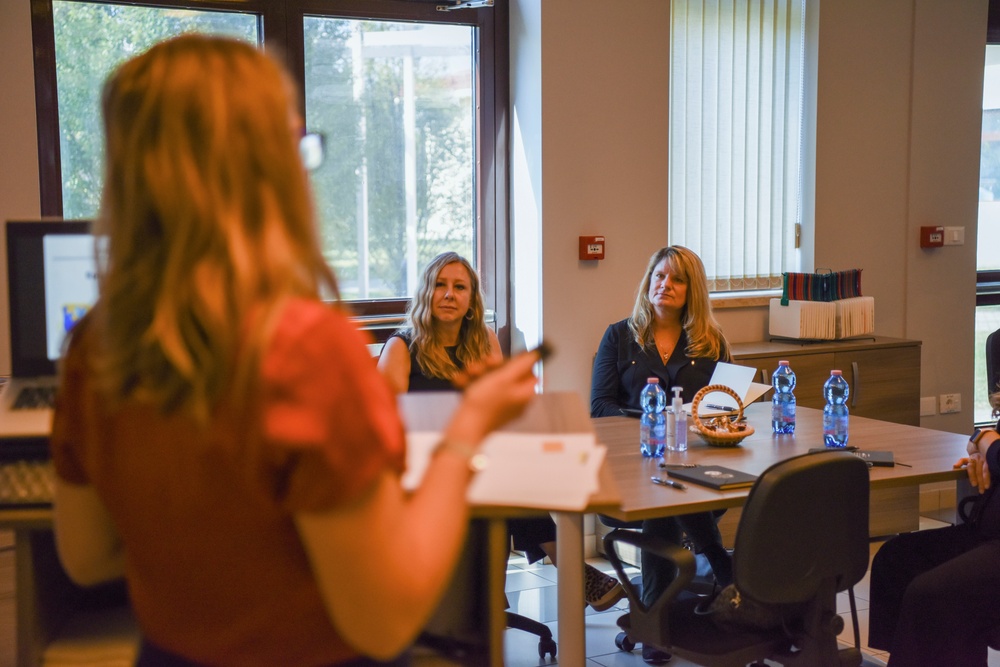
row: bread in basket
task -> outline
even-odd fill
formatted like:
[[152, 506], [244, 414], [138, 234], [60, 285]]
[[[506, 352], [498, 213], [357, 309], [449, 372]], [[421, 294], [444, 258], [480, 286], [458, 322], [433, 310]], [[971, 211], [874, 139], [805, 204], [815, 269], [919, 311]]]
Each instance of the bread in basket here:
[[[754, 433], [754, 428], [743, 420], [743, 414], [744, 406], [739, 396], [728, 386], [716, 384], [704, 387], [693, 398], [691, 411], [693, 424], [689, 430], [698, 435], [709, 445], [721, 447], [731, 447], [739, 445], [741, 441]], [[699, 416], [699, 404], [706, 395], [713, 392], [723, 392], [734, 398], [737, 406], [737, 415], [726, 415], [708, 418]]]

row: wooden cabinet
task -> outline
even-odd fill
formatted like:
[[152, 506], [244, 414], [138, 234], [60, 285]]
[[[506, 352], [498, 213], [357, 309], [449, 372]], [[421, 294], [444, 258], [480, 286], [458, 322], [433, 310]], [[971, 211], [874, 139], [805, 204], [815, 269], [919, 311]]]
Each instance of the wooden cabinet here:
[[840, 369], [850, 385], [849, 409], [850, 414], [909, 425], [919, 426], [920, 341], [880, 337], [868, 339], [812, 343], [768, 342], [733, 344], [732, 350], [735, 363], [758, 368], [757, 381], [768, 384], [779, 360], [787, 359], [797, 378], [795, 394], [798, 405], [821, 409], [825, 403], [821, 390], [832, 369]]
[[[865, 339], [811, 343], [799, 342], [765, 342], [732, 344], [734, 363], [758, 368], [756, 381], [768, 384], [779, 360], [787, 360], [796, 375], [796, 405], [820, 409], [825, 405], [822, 388], [832, 369], [840, 369], [850, 385], [849, 407], [851, 415], [910, 425], [919, 426], [920, 372], [920, 341], [877, 336]], [[874, 490], [871, 495], [870, 534], [874, 537], [916, 530], [919, 525], [919, 486]], [[731, 539], [740, 512], [728, 512], [720, 525], [727, 542]], [[770, 392], [760, 400], [769, 400]]]

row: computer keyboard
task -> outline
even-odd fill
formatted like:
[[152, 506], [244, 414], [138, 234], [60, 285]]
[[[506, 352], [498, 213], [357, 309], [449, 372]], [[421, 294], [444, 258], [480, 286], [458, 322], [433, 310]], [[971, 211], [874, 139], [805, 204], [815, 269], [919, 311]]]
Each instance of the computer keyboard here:
[[50, 505], [53, 499], [55, 474], [52, 461], [43, 459], [23, 459], [21, 460], [0, 462], [0, 507], [21, 507]]
[[12, 409], [29, 409], [50, 408], [54, 407], [56, 388], [51, 386], [39, 386], [37, 387], [23, 387], [18, 394], [13, 403]]

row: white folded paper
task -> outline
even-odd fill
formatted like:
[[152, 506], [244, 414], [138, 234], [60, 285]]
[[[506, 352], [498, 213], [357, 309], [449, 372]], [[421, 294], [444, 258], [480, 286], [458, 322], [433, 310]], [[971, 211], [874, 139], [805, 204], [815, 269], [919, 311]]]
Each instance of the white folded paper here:
[[[590, 496], [598, 490], [598, 473], [607, 448], [596, 444], [593, 434], [557, 434], [498, 432], [489, 436], [482, 446], [482, 453], [488, 457], [487, 467], [476, 475], [469, 487], [467, 496], [469, 503], [571, 511], [585, 508]], [[440, 442], [440, 433], [412, 432], [407, 434], [407, 471], [403, 478], [404, 489], [413, 490], [419, 486], [435, 446]]]
[[[469, 487], [467, 499], [473, 504], [493, 505], [568, 511], [583, 510], [599, 486], [598, 474], [607, 449], [597, 443], [590, 419], [579, 395], [571, 392], [552, 392], [539, 395], [530, 403], [523, 415], [488, 437], [482, 444], [482, 451], [488, 458], [487, 467], [476, 475]], [[411, 426], [407, 433], [407, 468], [402, 480], [405, 489], [414, 490], [421, 484], [434, 449], [441, 440], [441, 432], [461, 396], [452, 392], [448, 394], [406, 394], [400, 396], [400, 407], [405, 419]]]

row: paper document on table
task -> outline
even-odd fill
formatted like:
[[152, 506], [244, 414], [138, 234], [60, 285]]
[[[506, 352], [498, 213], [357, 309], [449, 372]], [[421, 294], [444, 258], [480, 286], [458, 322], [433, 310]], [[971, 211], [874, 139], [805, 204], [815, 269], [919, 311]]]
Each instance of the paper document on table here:
[[[484, 441], [481, 451], [489, 458], [486, 468], [477, 474], [470, 485], [467, 497], [470, 502], [481, 505], [495, 505], [571, 511], [585, 508], [590, 496], [599, 489], [598, 473], [607, 449], [597, 444], [594, 434], [584, 433], [571, 434], [495, 432]], [[434, 449], [441, 437], [439, 433], [411, 432], [407, 434], [407, 470], [403, 477], [404, 488], [411, 490], [419, 486]]]
[[[708, 385], [723, 385], [732, 389], [741, 399], [744, 407], [755, 401], [770, 389], [770, 385], [758, 383], [752, 381], [757, 371], [755, 368], [742, 366], [723, 362], [718, 362]], [[733, 398], [724, 392], [710, 392], [703, 397], [699, 405], [699, 416], [711, 416], [734, 413], [738, 410]], [[685, 411], [690, 414], [691, 410], [691, 404], [685, 404]]]

